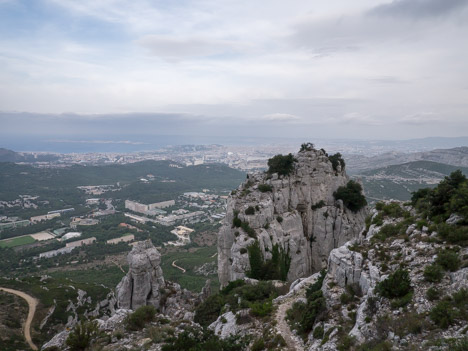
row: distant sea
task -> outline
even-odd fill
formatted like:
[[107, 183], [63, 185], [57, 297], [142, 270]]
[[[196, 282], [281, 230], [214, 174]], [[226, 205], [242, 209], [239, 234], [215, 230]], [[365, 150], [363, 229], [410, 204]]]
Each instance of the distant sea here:
[[[207, 145], [211, 144], [228, 145], [249, 145], [274, 144], [278, 142], [278, 139], [270, 138], [249, 138], [198, 136], [164, 135], [148, 136], [134, 136], [128, 137], [124, 136], [116, 138], [96, 137], [87, 139], [82, 137], [76, 138], [61, 138], [55, 135], [54, 136], [28, 137], [2, 137], [0, 141], [0, 147], [10, 149], [18, 152], [35, 151], [57, 153], [78, 153], [109, 152], [122, 153], [157, 150], [168, 146], [181, 145]], [[286, 139], [281, 142], [288, 143], [299, 143], [301, 141]]]
[[308, 138], [285, 138], [207, 136], [167, 135], [148, 135], [114, 136], [110, 137], [102, 136], [95, 136], [87, 138], [79, 136], [75, 137], [54, 135], [48, 136], [0, 136], [0, 148], [7, 148], [18, 152], [25, 151], [37, 151], [57, 153], [77, 153], [108, 152], [123, 153], [145, 151], [152, 151], [169, 146], [182, 145], [203, 145], [216, 144], [228, 146], [235, 145], [253, 146], [258, 145], [299, 145], [303, 142], [314, 142], [317, 147], [324, 147], [328, 151], [363, 150], [367, 152], [378, 149], [378, 153], [389, 151], [411, 152], [450, 148], [462, 146], [468, 146], [468, 137], [456, 137], [452, 138], [442, 137], [434, 137], [418, 139], [400, 140], [373, 140], [339, 139], [319, 139], [305, 140]]

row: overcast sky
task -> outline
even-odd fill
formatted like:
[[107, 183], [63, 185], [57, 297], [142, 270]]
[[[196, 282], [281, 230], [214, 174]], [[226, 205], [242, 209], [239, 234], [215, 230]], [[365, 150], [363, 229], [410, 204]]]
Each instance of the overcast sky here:
[[328, 0], [324, 1], [226, 0], [126, 0], [0, 0], [0, 124], [4, 133], [41, 133], [41, 129], [61, 133], [79, 125], [84, 133], [95, 125], [113, 127], [115, 132], [192, 134], [203, 133], [342, 138], [389, 139], [434, 136], [468, 136], [468, 0]]

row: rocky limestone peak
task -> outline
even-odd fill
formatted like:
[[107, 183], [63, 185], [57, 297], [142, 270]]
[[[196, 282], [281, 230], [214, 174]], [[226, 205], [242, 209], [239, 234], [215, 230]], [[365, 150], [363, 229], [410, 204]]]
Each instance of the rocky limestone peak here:
[[333, 163], [324, 150], [316, 150], [312, 148], [298, 153], [294, 156], [295, 160], [292, 171], [287, 175], [265, 173], [249, 174], [246, 181], [230, 196], [227, 206], [227, 214], [218, 235], [218, 274], [222, 287], [232, 280], [243, 279], [251, 268], [248, 251], [249, 247], [257, 242], [264, 260], [271, 260], [274, 252], [286, 255], [289, 265], [287, 280], [291, 281], [308, 276], [327, 266], [328, 256], [331, 250], [358, 236], [364, 225], [367, 208], [354, 212], [345, 207], [341, 200], [335, 200], [333, 194], [341, 186], [345, 186], [349, 181], [341, 162]]
[[165, 283], [162, 270], [160, 266], [161, 256], [158, 250], [155, 248], [150, 240], [146, 240], [137, 243], [126, 257], [129, 264], [129, 271], [126, 276], [122, 278], [116, 289], [118, 307], [126, 309], [135, 309], [144, 305], [152, 305], [159, 307], [161, 295], [160, 294], [160, 288], [165, 286]]

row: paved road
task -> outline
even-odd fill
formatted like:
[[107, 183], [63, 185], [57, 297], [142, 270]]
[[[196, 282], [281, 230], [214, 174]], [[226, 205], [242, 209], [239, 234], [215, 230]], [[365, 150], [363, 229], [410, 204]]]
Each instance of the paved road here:
[[32, 341], [30, 332], [32, 320], [33, 320], [38, 302], [38, 300], [23, 292], [17, 290], [6, 288], [0, 287], [0, 290], [4, 291], [8, 293], [14, 294], [22, 298], [27, 301], [29, 308], [28, 315], [24, 327], [24, 336], [27, 342], [33, 350], [38, 350], [37, 346]]

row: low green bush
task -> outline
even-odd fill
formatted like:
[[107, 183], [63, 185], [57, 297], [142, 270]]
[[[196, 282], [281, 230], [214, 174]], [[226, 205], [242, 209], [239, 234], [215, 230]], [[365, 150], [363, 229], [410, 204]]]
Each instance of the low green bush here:
[[254, 279], [263, 280], [286, 280], [289, 271], [291, 259], [289, 252], [287, 252], [277, 244], [273, 245], [272, 252], [272, 258], [265, 261], [258, 241], [256, 241], [248, 247], [250, 269], [247, 273], [247, 276]]
[[344, 170], [345, 166], [345, 162], [340, 153], [337, 153], [328, 157], [332, 165], [333, 168], [336, 172], [338, 169], [339, 164], [341, 166], [341, 170]]
[[220, 314], [222, 309], [226, 302], [224, 297], [223, 297], [222, 292], [219, 294], [211, 295], [201, 304], [197, 307], [194, 319], [195, 322], [203, 326], [207, 326], [216, 320]]
[[254, 215], [255, 213], [255, 208], [252, 206], [250, 206], [244, 211], [246, 215]]
[[315, 149], [315, 145], [312, 143], [308, 142], [306, 143], [302, 143], [300, 148], [299, 152], [302, 152], [311, 151]]
[[276, 219], [279, 223], [282, 223], [283, 222], [283, 218], [281, 216], [277, 216]]
[[411, 286], [411, 282], [408, 271], [400, 268], [393, 273], [389, 275], [386, 279], [377, 284], [376, 291], [382, 296], [389, 298], [401, 298], [408, 294], [412, 290]]
[[66, 340], [66, 343], [69, 347], [71, 351], [83, 351], [88, 349], [94, 339], [99, 335], [99, 331], [97, 321], [80, 321], [73, 329]]
[[457, 271], [459, 268], [461, 263], [457, 253], [451, 250], [447, 249], [444, 250], [439, 252], [437, 256], [436, 263], [437, 264], [441, 266], [446, 270], [453, 272]]
[[426, 297], [427, 297], [429, 301], [434, 301], [439, 299], [441, 295], [441, 291], [434, 287], [430, 287], [427, 291], [426, 293]]
[[468, 240], [468, 226], [449, 225], [445, 223], [441, 223], [437, 225], [437, 231], [439, 236], [448, 242], [454, 244], [459, 244], [461, 243], [465, 245]]
[[156, 312], [156, 308], [150, 304], [146, 306], [142, 306], [138, 308], [132, 313], [125, 318], [125, 322], [127, 329], [132, 330], [139, 330], [143, 328], [147, 323], [153, 322]]
[[322, 271], [320, 278], [313, 284], [307, 288], [306, 295], [307, 303], [299, 302], [294, 303], [291, 309], [287, 311], [287, 319], [292, 326], [297, 329], [300, 334], [305, 338], [309, 334], [317, 320], [326, 313], [326, 303], [322, 293], [321, 288], [326, 273]]
[[184, 331], [176, 336], [169, 338], [165, 340], [166, 344], [162, 346], [162, 351], [238, 351], [245, 350], [247, 342], [238, 336], [232, 336], [225, 339], [222, 339], [217, 336], [211, 331], [207, 329], [201, 329], [191, 328]]
[[271, 312], [272, 307], [271, 302], [278, 294], [277, 289], [269, 282], [262, 281], [254, 285], [248, 285], [242, 280], [237, 280], [231, 282], [217, 294], [213, 295], [196, 307], [194, 321], [205, 327], [215, 321], [222, 312], [225, 305], [229, 305], [230, 310], [234, 312], [244, 308], [250, 308], [260, 315], [266, 315]]
[[314, 210], [320, 209], [321, 208], [325, 206], [326, 205], [324, 201], [325, 200], [321, 200], [315, 204], [311, 205], [311, 209]]
[[367, 201], [362, 193], [362, 186], [358, 183], [350, 179], [346, 186], [342, 186], [338, 188], [336, 192], [333, 193], [335, 200], [342, 200], [344, 205], [353, 212], [356, 212], [363, 208], [367, 205]]
[[258, 186], [258, 190], [263, 193], [268, 192], [272, 192], [273, 189], [271, 185], [265, 184], [259, 184]]
[[468, 321], [468, 289], [461, 289], [450, 296], [444, 297], [436, 306], [432, 308], [429, 315], [433, 322], [438, 326], [445, 329], [454, 324], [457, 320], [464, 321], [464, 322]]
[[400, 234], [404, 233], [404, 227], [401, 222], [397, 224], [387, 224], [381, 227], [378, 233], [374, 235], [373, 239], [384, 241], [388, 238], [394, 237]]
[[314, 339], [322, 339], [324, 335], [324, 329], [322, 325], [319, 325], [314, 329], [313, 334]]
[[432, 264], [425, 267], [424, 272], [423, 274], [426, 281], [431, 282], [440, 282], [444, 275], [443, 267], [438, 264]]
[[394, 218], [399, 218], [404, 217], [406, 218], [410, 216], [410, 213], [402, 208], [398, 202], [391, 202], [387, 204], [383, 203], [384, 202], [380, 202], [376, 204], [376, 209], [380, 211], [384, 216], [386, 216]]
[[433, 322], [438, 326], [444, 329], [448, 328], [451, 325], [455, 322], [455, 316], [456, 312], [453, 307], [451, 301], [444, 300], [440, 302], [430, 310], [430, 317]]
[[259, 317], [264, 317], [268, 315], [272, 312], [273, 308], [272, 302], [271, 301], [268, 301], [264, 302], [255, 302], [250, 305], [250, 307], [252, 315]]

